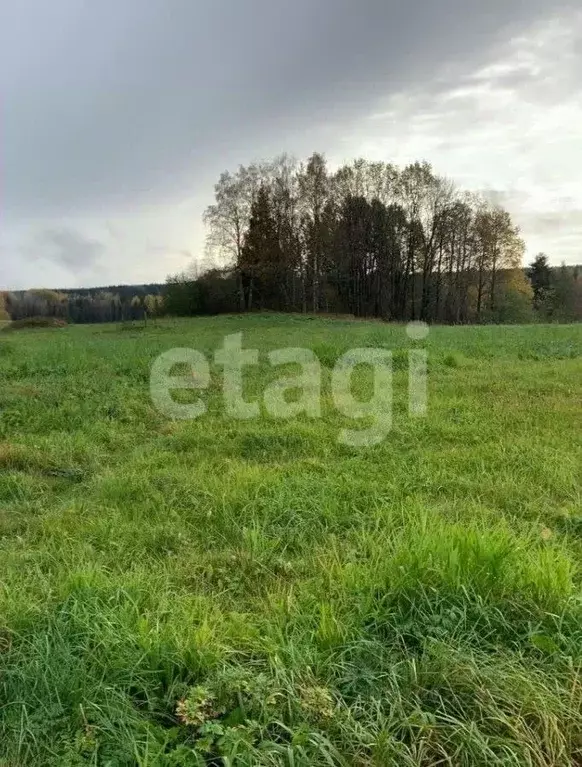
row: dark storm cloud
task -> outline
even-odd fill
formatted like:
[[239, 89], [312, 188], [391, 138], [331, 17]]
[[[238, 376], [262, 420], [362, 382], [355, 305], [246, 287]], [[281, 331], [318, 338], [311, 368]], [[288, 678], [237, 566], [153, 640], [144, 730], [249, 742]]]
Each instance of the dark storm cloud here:
[[500, 33], [518, 29], [539, 15], [570, 4], [563, 0], [374, 0], [245, 0], [106, 0], [100, 3], [80, 3], [76, 0], [4, 0], [1, 82], [3, 97], [3, 193], [5, 209], [19, 216], [50, 213], [99, 212], [100, 206], [130, 205], [138, 201], [157, 201], [175, 193], [208, 186], [217, 168], [228, 166], [232, 157], [245, 160], [272, 150], [285, 132], [299, 131], [306, 149], [311, 149], [309, 128], [319, 122], [356, 117], [373, 99], [433, 75], [440, 67], [466, 65], [492, 46]]

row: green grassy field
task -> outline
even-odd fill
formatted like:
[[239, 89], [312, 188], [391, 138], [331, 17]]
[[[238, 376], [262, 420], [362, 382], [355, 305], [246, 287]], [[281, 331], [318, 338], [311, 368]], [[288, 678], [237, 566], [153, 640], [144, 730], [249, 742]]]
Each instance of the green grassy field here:
[[[407, 337], [403, 326], [266, 315], [160, 322], [148, 327], [88, 326], [0, 333], [0, 766], [91, 765], [287, 765], [291, 767], [327, 765], [582, 765], [581, 433], [582, 429], [582, 326], [432, 328], [428, 339], [430, 400], [427, 418], [410, 420], [407, 410]], [[346, 423], [326, 392], [322, 419], [232, 421], [222, 413], [219, 368], [206, 395], [210, 412], [197, 421], [170, 422], [155, 410], [149, 396], [149, 367], [158, 354], [173, 347], [191, 347], [213, 354], [226, 334], [244, 332], [244, 345], [266, 351], [287, 346], [312, 348], [328, 369], [351, 347], [384, 346], [395, 351], [394, 425], [383, 444], [362, 450], [338, 445], [337, 434]], [[278, 375], [264, 358], [248, 376], [249, 399]]]

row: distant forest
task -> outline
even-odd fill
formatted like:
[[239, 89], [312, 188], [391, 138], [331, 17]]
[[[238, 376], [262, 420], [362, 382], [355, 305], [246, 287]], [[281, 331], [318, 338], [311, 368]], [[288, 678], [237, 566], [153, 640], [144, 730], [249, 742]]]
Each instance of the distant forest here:
[[66, 290], [40, 289], [0, 293], [0, 320], [20, 320], [38, 317], [52, 317], [75, 323], [93, 323], [140, 320], [148, 316], [156, 316], [164, 313], [164, 284], [150, 284], [146, 285], [119, 286]]
[[395, 321], [421, 320], [443, 323], [582, 321], [582, 269], [578, 267], [550, 267], [547, 257], [540, 253], [528, 267], [524, 267], [525, 245], [508, 211], [479, 195], [461, 191], [449, 180], [435, 174], [429, 163], [414, 163], [401, 169], [388, 163], [357, 160], [332, 172], [321, 154], [316, 153], [302, 163], [285, 156], [223, 173], [215, 186], [215, 201], [205, 212], [208, 255], [213, 266], [193, 266], [191, 270], [168, 278], [165, 285], [119, 286], [81, 290], [39, 290], [0, 294], [0, 320], [52, 316], [80, 323], [133, 320], [166, 314], [180, 316], [261, 311], [346, 314]]

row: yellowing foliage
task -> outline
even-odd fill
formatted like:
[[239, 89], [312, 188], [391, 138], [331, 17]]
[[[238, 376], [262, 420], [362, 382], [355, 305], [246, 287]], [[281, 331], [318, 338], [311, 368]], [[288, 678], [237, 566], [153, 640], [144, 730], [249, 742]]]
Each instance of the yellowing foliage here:
[[6, 305], [6, 294], [0, 291], [0, 322], [6, 322], [11, 320], [10, 315], [8, 312]]

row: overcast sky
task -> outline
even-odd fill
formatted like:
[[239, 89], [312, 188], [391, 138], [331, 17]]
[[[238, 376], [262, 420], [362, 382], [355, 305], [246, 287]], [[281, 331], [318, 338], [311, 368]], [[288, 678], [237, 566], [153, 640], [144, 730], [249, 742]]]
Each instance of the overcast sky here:
[[508, 207], [523, 231], [530, 257], [544, 249], [553, 263], [582, 263], [582, 12], [575, 0], [223, 0], [0, 0], [0, 288], [67, 287], [161, 281], [204, 253], [203, 209], [212, 201], [213, 185], [220, 171], [285, 151], [300, 157], [321, 150], [334, 165], [358, 156], [403, 163], [422, 158], [466, 188], [485, 190]]

